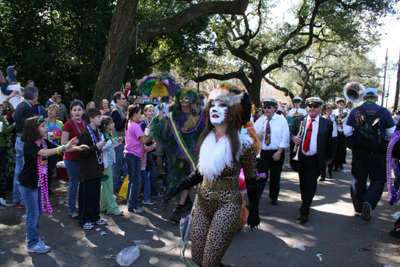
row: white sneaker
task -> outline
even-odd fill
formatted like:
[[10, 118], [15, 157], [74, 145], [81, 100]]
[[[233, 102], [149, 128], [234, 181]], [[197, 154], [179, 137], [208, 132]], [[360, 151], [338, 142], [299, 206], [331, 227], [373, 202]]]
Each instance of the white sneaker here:
[[123, 215], [123, 211], [118, 211], [112, 214], [106, 214], [109, 216], [119, 216]]
[[144, 200], [143, 199], [142, 204], [147, 205], [152, 205], [156, 204], [156, 202], [150, 199], [148, 200]]
[[145, 208], [140, 206], [137, 207], [139, 208], [133, 209], [134, 213], [139, 214], [143, 213], [145, 210]]
[[28, 246], [28, 253], [46, 253], [50, 251], [51, 249], [50, 247], [45, 245], [40, 241], [38, 243], [31, 247], [29, 248]]
[[102, 219], [100, 218], [99, 220], [94, 223], [98, 225], [103, 225], [107, 224], [107, 220], [106, 219]]

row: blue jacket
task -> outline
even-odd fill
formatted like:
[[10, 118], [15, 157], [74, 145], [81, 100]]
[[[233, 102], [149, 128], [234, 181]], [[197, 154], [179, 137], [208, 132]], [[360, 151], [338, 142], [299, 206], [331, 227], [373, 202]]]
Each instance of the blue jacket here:
[[18, 82], [14, 74], [14, 66], [9, 66], [6, 71], [7, 75], [6, 79], [5, 77], [6, 82], [5, 83], [1, 85], [1, 91], [3, 95], [9, 95], [13, 92], [11, 90], [7, 90], [8, 85], [13, 84], [17, 84]]

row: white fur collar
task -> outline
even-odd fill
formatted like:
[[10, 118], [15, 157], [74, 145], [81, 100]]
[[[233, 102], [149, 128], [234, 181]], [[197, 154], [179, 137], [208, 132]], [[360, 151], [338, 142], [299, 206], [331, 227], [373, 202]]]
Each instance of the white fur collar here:
[[[232, 167], [232, 163], [233, 163], [231, 147], [229, 140], [226, 136], [220, 138], [217, 143], [215, 132], [213, 129], [207, 136], [204, 140], [200, 148], [199, 161], [197, 167], [200, 173], [212, 183], [217, 179], [225, 168], [226, 167]], [[241, 134], [239, 132], [239, 138], [241, 145], [245, 144], [246, 146], [253, 143], [253, 141], [250, 136]], [[241, 155], [241, 151], [242, 145], [238, 152], [237, 159]]]

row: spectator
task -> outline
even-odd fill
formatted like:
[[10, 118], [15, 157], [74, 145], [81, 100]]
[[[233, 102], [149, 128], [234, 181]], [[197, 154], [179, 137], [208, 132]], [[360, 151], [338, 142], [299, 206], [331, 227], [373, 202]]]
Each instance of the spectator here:
[[107, 224], [107, 220], [102, 219], [100, 216], [100, 206], [101, 178], [104, 173], [103, 157], [101, 151], [106, 143], [102, 133], [97, 129], [101, 124], [101, 114], [99, 110], [94, 108], [91, 108], [86, 111], [85, 118], [88, 125], [82, 132], [79, 139], [79, 145], [87, 145], [90, 149], [83, 150], [79, 152], [79, 179], [80, 183], [79, 190], [79, 222], [85, 230], [89, 230], [93, 228], [94, 224], [101, 225]]
[[[42, 242], [38, 232], [40, 219], [42, 215], [43, 211], [53, 212], [49, 201], [48, 195], [46, 195], [47, 184], [42, 173], [47, 164], [44, 158], [53, 155], [58, 154], [62, 151], [75, 151], [88, 148], [87, 146], [75, 147], [70, 148], [74, 140], [71, 140], [67, 145], [58, 147], [49, 141], [45, 139], [46, 135], [46, 127], [44, 123], [44, 118], [41, 116], [27, 119], [24, 128], [22, 139], [24, 143], [25, 159], [25, 163], [20, 175], [21, 191], [26, 201], [27, 208], [26, 213], [26, 241], [28, 248], [28, 252], [39, 253], [47, 253], [52, 249]], [[42, 201], [45, 197], [46, 204]]]
[[1, 71], [0, 69], [0, 83], [2, 84], [6, 83], [5, 77], [4, 76], [2, 72]]
[[54, 91], [54, 90], [50, 92], [50, 97], [46, 103], [46, 110], [48, 110], [49, 106], [54, 103], [56, 103], [56, 100], [58, 95], [57, 91]]
[[[49, 106], [48, 113], [49, 117], [46, 120], [47, 134], [48, 140], [55, 144], [56, 145], [60, 145], [63, 123], [59, 120], [57, 120], [57, 116], [59, 112], [59, 108], [57, 104], [55, 103]], [[51, 187], [53, 173], [56, 166], [57, 160], [57, 155], [53, 155], [48, 158], [49, 163], [48, 164], [48, 181], [49, 195], [53, 195], [52, 189], [51, 191], [50, 189], [50, 185]]]
[[[68, 198], [68, 207], [69, 216], [73, 219], [79, 219], [79, 215], [76, 208], [76, 199], [78, 186], [79, 176], [79, 158], [77, 152], [72, 152], [70, 153], [64, 153], [64, 161], [67, 171], [69, 179]], [[83, 130], [85, 129], [86, 123], [82, 120], [82, 116], [84, 111], [84, 105], [82, 101], [77, 99], [72, 102], [70, 107], [71, 113], [72, 118], [64, 124], [62, 129], [61, 144], [66, 144], [75, 137], [78, 138]], [[77, 144], [79, 140], [77, 140], [72, 144]]]
[[40, 115], [44, 117], [45, 118], [49, 117], [48, 116], [48, 113], [46, 109], [38, 102], [37, 104], [33, 106], [33, 111], [35, 115], [36, 116], [40, 116]]
[[32, 80], [28, 80], [26, 84], [26, 86], [34, 86], [34, 81]]
[[60, 111], [58, 117], [58, 119], [62, 121], [64, 123], [69, 120], [69, 117], [67, 107], [61, 102], [62, 100], [62, 96], [60, 95], [58, 95], [56, 101], [59, 107]]
[[19, 104], [15, 110], [14, 117], [15, 115], [16, 130], [18, 135], [15, 146], [16, 154], [16, 163], [14, 176], [13, 197], [13, 204], [16, 206], [23, 207], [24, 203], [22, 197], [19, 187], [19, 176], [21, 172], [24, 165], [24, 143], [21, 139], [22, 134], [24, 126], [25, 120], [34, 116], [33, 110], [33, 106], [37, 104], [38, 94], [38, 89], [34, 86], [27, 86], [25, 89], [24, 100]]
[[144, 193], [145, 195], [145, 199], [147, 194], [150, 202], [150, 185], [148, 177], [141, 177], [141, 160], [143, 149], [143, 145], [151, 141], [150, 138], [144, 135], [139, 125], [139, 120], [141, 116], [141, 110], [138, 104], [128, 106], [128, 114], [129, 122], [126, 122], [125, 130], [126, 144], [124, 151], [125, 156], [128, 167], [129, 178], [127, 195], [128, 201], [128, 211], [140, 214], [146, 210], [138, 204], [137, 197], [139, 192], [141, 181], [145, 187]]
[[[6, 148], [4, 175], [6, 179], [6, 191], [13, 191], [13, 180], [15, 167], [16, 157], [15, 149], [16, 133], [15, 126], [14, 129], [9, 135], [5, 135], [7, 150]], [[6, 118], [9, 125], [16, 124], [13, 116], [14, 112], [14, 109], [11, 103], [7, 101], [4, 101], [3, 104], [4, 111], [3, 112]]]
[[[5, 165], [7, 148], [7, 136], [11, 134], [15, 127], [15, 123], [14, 123], [10, 125], [7, 120], [7, 119], [3, 114], [3, 112], [4, 108], [2, 103], [0, 103], [0, 124], [1, 122], [0, 130], [1, 128], [0, 135], [0, 170], [4, 170], [3, 169]], [[4, 199], [4, 193], [2, 189], [2, 185], [1, 178], [0, 179], [0, 197]], [[12, 183], [11, 180], [6, 178], [6, 182], [7, 188], [8, 188], [12, 187]]]
[[100, 103], [100, 111], [103, 116], [104, 114], [105, 113], [110, 111], [109, 104], [109, 103], [107, 99], [103, 99]]
[[[157, 181], [157, 173], [155, 164], [154, 159], [154, 153], [146, 153], [147, 157], [147, 161], [145, 165], [150, 174], [151, 190], [151, 197], [161, 197], [164, 195], [158, 190], [157, 186], [158, 182]], [[154, 106], [152, 105], [146, 105], [143, 111], [144, 115], [145, 115], [144, 119], [140, 122], [140, 126], [143, 132], [144, 132], [154, 116]], [[152, 143], [144, 145], [146, 150], [146, 146], [150, 146], [153, 144]], [[147, 151], [145, 152], [149, 152], [151, 151]], [[142, 173], [143, 175], [143, 170]]]
[[86, 106], [86, 110], [90, 109], [91, 108], [95, 108], [95, 104], [94, 101], [89, 101], [91, 102], [88, 102]]
[[395, 125], [397, 125], [399, 121], [400, 115], [400, 111], [398, 110], [397, 109], [394, 113], [393, 120]]
[[123, 215], [123, 212], [119, 210], [118, 205], [115, 200], [113, 194], [113, 165], [115, 161], [114, 146], [119, 145], [119, 138], [113, 136], [111, 131], [114, 129], [114, 124], [111, 117], [107, 116], [103, 116], [102, 121], [100, 126], [100, 130], [106, 138], [106, 145], [102, 148], [103, 152], [104, 164], [104, 174], [108, 177], [101, 180], [100, 206], [100, 211], [106, 213], [111, 216], [119, 216]]
[[[21, 102], [21, 90], [19, 84], [19, 83], [16, 78], [18, 72], [16, 67], [12, 66], [8, 66], [6, 71], [7, 73], [7, 78], [6, 76], [5, 81], [6, 82], [1, 85], [1, 103], [5, 100], [10, 101], [14, 108]], [[11, 85], [18, 85], [19, 88], [11, 89], [11, 91], [9, 87]]]
[[115, 124], [115, 129], [112, 131], [114, 136], [119, 137], [123, 144], [118, 146], [114, 149], [116, 160], [114, 164], [114, 175], [113, 179], [114, 183], [114, 190], [119, 191], [122, 185], [122, 180], [121, 178], [124, 174], [123, 168], [124, 164], [123, 152], [125, 144], [125, 125], [127, 120], [126, 117], [126, 111], [124, 110], [124, 106], [127, 101], [125, 95], [121, 92], [116, 92], [113, 97], [113, 99], [116, 104], [111, 114], [112, 119]]

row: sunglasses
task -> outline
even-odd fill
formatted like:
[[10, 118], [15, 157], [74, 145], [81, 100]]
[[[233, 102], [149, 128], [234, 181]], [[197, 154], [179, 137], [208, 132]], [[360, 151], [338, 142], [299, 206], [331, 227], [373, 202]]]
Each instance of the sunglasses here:
[[126, 98], [119, 98], [122, 100], [126, 100]]
[[332, 107], [326, 107], [326, 109], [332, 109]]
[[265, 109], [269, 109], [273, 108], [273, 106], [267, 105], [263, 105], [264, 110]]
[[321, 106], [318, 104], [310, 105], [312, 104], [308, 105], [307, 104], [308, 108], [318, 108]]
[[43, 115], [39, 115], [37, 118], [37, 125], [40, 125], [43, 121], [44, 123], [45, 119]]
[[294, 103], [301, 103], [301, 101], [294, 101]]
[[70, 105], [71, 108], [75, 103], [78, 103], [82, 105], [83, 107], [84, 105], [84, 104], [81, 100], [77, 99], [75, 99], [75, 101], [74, 99]]

